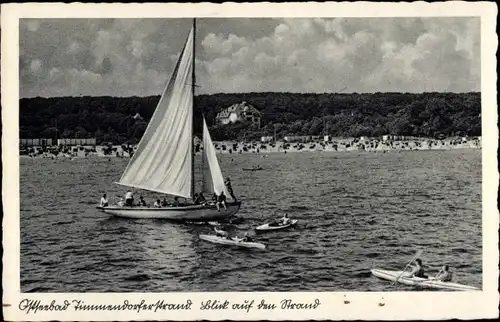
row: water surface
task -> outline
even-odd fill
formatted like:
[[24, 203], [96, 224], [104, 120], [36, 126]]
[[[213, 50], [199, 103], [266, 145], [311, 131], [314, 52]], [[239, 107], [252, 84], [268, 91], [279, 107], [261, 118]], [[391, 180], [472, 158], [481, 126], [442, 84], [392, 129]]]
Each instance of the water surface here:
[[[234, 191], [244, 202], [238, 215], [245, 218], [244, 222], [231, 228], [232, 232], [241, 234], [285, 212], [300, 221], [298, 227], [290, 230], [259, 235], [257, 240], [270, 245], [267, 251], [234, 249], [201, 241], [197, 235], [210, 232], [212, 228], [201, 226], [188, 226], [160, 220], [130, 220], [111, 217], [94, 209], [105, 190], [111, 199], [124, 193], [126, 189], [115, 184], [129, 160], [104, 158], [60, 160], [21, 158], [21, 288], [23, 292], [67, 292], [270, 291], [359, 291], [416, 290], [402, 285], [391, 287], [390, 283], [371, 276], [370, 269], [374, 267], [401, 270], [418, 248], [425, 250], [422, 257], [429, 271], [437, 271], [445, 262], [451, 266], [457, 282], [480, 287], [482, 279], [481, 178], [481, 150], [453, 150], [448, 151], [407, 151], [384, 153], [353, 152], [343, 153], [325, 152], [269, 154], [266, 159], [257, 154], [219, 156], [224, 174], [231, 177]], [[240, 169], [259, 164], [264, 171], [246, 172]], [[151, 202], [157, 195], [144, 192], [146, 199]]]

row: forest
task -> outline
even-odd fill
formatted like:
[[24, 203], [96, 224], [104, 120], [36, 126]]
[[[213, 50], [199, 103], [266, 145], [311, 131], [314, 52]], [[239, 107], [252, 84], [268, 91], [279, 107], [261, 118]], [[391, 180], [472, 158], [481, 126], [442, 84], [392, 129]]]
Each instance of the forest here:
[[[204, 114], [211, 132], [213, 140], [259, 140], [261, 136], [271, 136], [276, 133], [278, 139], [288, 135], [330, 135], [336, 137], [357, 137], [361, 136], [378, 137], [386, 134], [427, 137], [448, 136], [481, 136], [481, 96], [479, 92], [463, 93], [346, 93], [303, 94], [299, 93], [270, 93], [251, 93], [199, 95], [195, 97], [195, 134], [200, 135], [202, 128], [202, 113]], [[134, 144], [139, 141], [159, 100], [160, 96], [140, 97], [82, 97], [26, 98], [20, 99], [20, 138], [96, 138], [98, 144], [110, 142], [117, 144], [129, 143]], [[228, 125], [217, 125], [215, 119], [217, 113], [231, 105], [245, 101], [261, 112], [261, 127], [243, 122], [238, 122]], [[142, 118], [133, 118], [138, 112]]]

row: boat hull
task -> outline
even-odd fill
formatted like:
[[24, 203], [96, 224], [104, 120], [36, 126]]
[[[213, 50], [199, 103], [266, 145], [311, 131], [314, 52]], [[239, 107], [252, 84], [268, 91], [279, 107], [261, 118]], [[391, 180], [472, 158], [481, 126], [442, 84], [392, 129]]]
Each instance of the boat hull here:
[[239, 211], [242, 202], [227, 203], [227, 209], [221, 207], [219, 212], [215, 205], [194, 205], [178, 207], [149, 208], [147, 207], [122, 207], [118, 206], [100, 207], [96, 207], [106, 213], [115, 216], [136, 219], [165, 219], [181, 221], [215, 221], [230, 217]]
[[203, 235], [199, 235], [200, 239], [213, 243], [218, 244], [232, 246], [247, 248], [254, 248], [263, 250], [267, 249], [265, 245], [260, 243], [250, 242], [237, 241], [216, 236], [212, 235], [205, 235], [201, 234]]
[[441, 289], [459, 291], [479, 291], [479, 289], [475, 287], [456, 283], [439, 281], [432, 278], [408, 277], [409, 272], [405, 272], [401, 277], [402, 271], [396, 271], [376, 269], [372, 269], [371, 272], [376, 277], [387, 280], [394, 281], [398, 280], [398, 284], [399, 283], [407, 285], [414, 286], [429, 288]]

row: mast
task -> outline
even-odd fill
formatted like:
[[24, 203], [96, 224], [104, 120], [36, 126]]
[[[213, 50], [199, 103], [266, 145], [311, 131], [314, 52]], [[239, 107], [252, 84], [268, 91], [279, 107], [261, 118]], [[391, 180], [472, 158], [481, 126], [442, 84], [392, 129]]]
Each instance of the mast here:
[[195, 140], [194, 132], [195, 128], [194, 124], [195, 124], [194, 120], [195, 120], [194, 116], [195, 104], [195, 87], [196, 83], [195, 74], [195, 61], [196, 53], [195, 55], [196, 39], [196, 18], [193, 18], [193, 40], [192, 71], [192, 87], [191, 85], [192, 91], [193, 106], [192, 125], [192, 137], [193, 145], [192, 143], [191, 170], [191, 195], [194, 199], [195, 183], [195, 166], [194, 168], [195, 160], [195, 144], [194, 138]]

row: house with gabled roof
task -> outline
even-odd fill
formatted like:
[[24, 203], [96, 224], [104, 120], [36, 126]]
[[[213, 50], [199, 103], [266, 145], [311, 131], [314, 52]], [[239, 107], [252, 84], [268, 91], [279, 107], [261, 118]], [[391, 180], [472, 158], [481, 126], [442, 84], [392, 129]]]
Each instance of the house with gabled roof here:
[[257, 125], [260, 129], [261, 121], [261, 114], [256, 108], [249, 104], [245, 101], [241, 102], [242, 103], [232, 105], [229, 107], [221, 111], [217, 114], [216, 119], [217, 123], [225, 125], [225, 124], [234, 123], [238, 121], [248, 121]]

